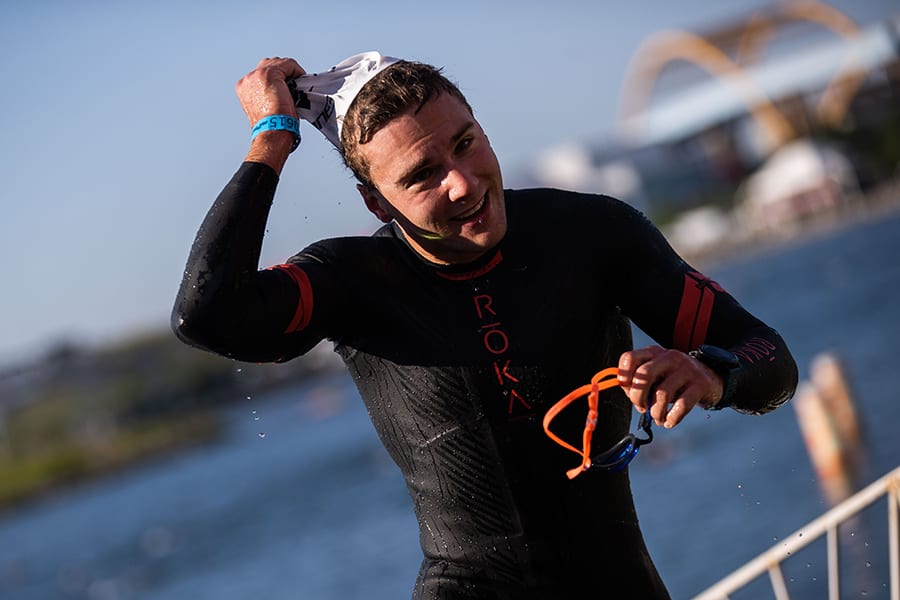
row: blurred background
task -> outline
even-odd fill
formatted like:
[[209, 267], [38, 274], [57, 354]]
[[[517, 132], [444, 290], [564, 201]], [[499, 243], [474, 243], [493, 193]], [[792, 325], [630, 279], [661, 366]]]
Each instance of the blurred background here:
[[[381, 448], [352, 383], [327, 344], [284, 366], [238, 363], [183, 347], [168, 330], [168, 318], [193, 236], [211, 202], [241, 162], [250, 131], [232, 88], [264, 56], [293, 56], [310, 72], [324, 70], [349, 55], [369, 50], [440, 65], [468, 97], [502, 161], [506, 187], [543, 185], [614, 195], [645, 211], [681, 253], [783, 334], [796, 356], [804, 382], [795, 400], [771, 415], [752, 419], [729, 411], [693, 414], [679, 429], [660, 433], [631, 467], [635, 496], [649, 549], [674, 598], [692, 597], [853, 493], [900, 465], [899, 371], [893, 354], [900, 321], [900, 10], [891, 0], [610, 2], [455, 2], [452, 6], [409, 2], [128, 2], [40, 0], [6, 4], [0, 24], [0, 124], [2, 128], [0, 259], [6, 279], [0, 301], [0, 597], [13, 599], [408, 598], [420, 560], [415, 522], [401, 477]], [[282, 175], [263, 252], [263, 265], [278, 263], [319, 238], [372, 232], [376, 227], [332, 148], [314, 130], [308, 129]], [[887, 518], [880, 502], [842, 528], [842, 597], [889, 598]], [[823, 540], [784, 564], [792, 598], [825, 598], [827, 566]], [[772, 597], [765, 581], [756, 581], [733, 598]], [[836, 443], [840, 450], [823, 460], [821, 447]], [[811, 417], [823, 407], [832, 420]]]

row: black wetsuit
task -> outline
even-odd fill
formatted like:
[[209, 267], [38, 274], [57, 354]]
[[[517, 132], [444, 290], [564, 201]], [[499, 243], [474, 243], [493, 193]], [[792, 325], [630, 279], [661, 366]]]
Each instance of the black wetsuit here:
[[[634, 598], [668, 598], [644, 545], [632, 501], [628, 473], [589, 472], [569, 481], [564, 473], [581, 459], [548, 439], [540, 419], [551, 405], [603, 368], [616, 365], [620, 354], [632, 346], [629, 318], [662, 345], [687, 350], [705, 342], [732, 349], [741, 356], [744, 369], [734, 407], [747, 412], [766, 412], [788, 400], [798, 382], [795, 362], [778, 334], [742, 309], [732, 297], [684, 263], [643, 215], [613, 198], [542, 189], [505, 192], [509, 231], [498, 247], [473, 265], [442, 267], [427, 262], [414, 252], [394, 226], [384, 226], [374, 236], [333, 239], [314, 244], [282, 265], [259, 271], [257, 261], [278, 176], [265, 165], [245, 163], [220, 195], [203, 224], [194, 245], [173, 314], [173, 325], [181, 340], [246, 362], [285, 361], [330, 338], [354, 377], [379, 436], [404, 475], [418, 518], [424, 558], [414, 598], [599, 598], [621, 588]], [[632, 410], [619, 387], [604, 394], [593, 447], [606, 448], [628, 432]], [[585, 413], [574, 408], [555, 419], [553, 429], [579, 445]]]

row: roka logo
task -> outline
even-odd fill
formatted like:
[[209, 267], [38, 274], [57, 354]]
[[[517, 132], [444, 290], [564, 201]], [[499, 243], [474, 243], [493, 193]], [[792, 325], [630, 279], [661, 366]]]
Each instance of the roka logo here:
[[492, 307], [493, 299], [489, 294], [479, 293], [472, 297], [480, 324], [479, 331], [482, 335], [482, 342], [485, 349], [491, 354], [495, 356], [493, 366], [501, 391], [509, 397], [508, 410], [508, 415], [511, 420], [525, 416], [521, 414], [522, 407], [530, 412], [532, 407], [517, 390], [516, 385], [521, 381], [509, 371], [510, 360], [502, 358], [510, 346], [510, 341], [496, 312]]

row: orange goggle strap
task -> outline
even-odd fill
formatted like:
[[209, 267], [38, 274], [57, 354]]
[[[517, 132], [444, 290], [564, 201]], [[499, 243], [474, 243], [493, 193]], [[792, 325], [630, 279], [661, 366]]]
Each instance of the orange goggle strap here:
[[[579, 387], [568, 394], [550, 408], [544, 416], [543, 425], [546, 435], [557, 443], [581, 456], [583, 461], [580, 466], [567, 471], [567, 476], [570, 480], [591, 467], [591, 443], [592, 435], [597, 423], [599, 392], [618, 385], [618, 370], [615, 366], [596, 373], [591, 379], [591, 383]], [[588, 395], [588, 413], [583, 434], [583, 449], [579, 450], [549, 430], [549, 424], [558, 414], [570, 404], [584, 395]]]

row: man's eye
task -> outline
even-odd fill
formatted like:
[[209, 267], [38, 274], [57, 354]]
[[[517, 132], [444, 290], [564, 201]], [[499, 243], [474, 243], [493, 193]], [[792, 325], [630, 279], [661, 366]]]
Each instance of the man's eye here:
[[410, 177], [409, 182], [411, 184], [421, 183], [428, 180], [434, 173], [434, 169], [429, 167], [430, 168], [424, 168], [417, 171]]
[[473, 141], [472, 137], [467, 137], [460, 140], [457, 146], [457, 151], [458, 153], [466, 150], [472, 145]]

